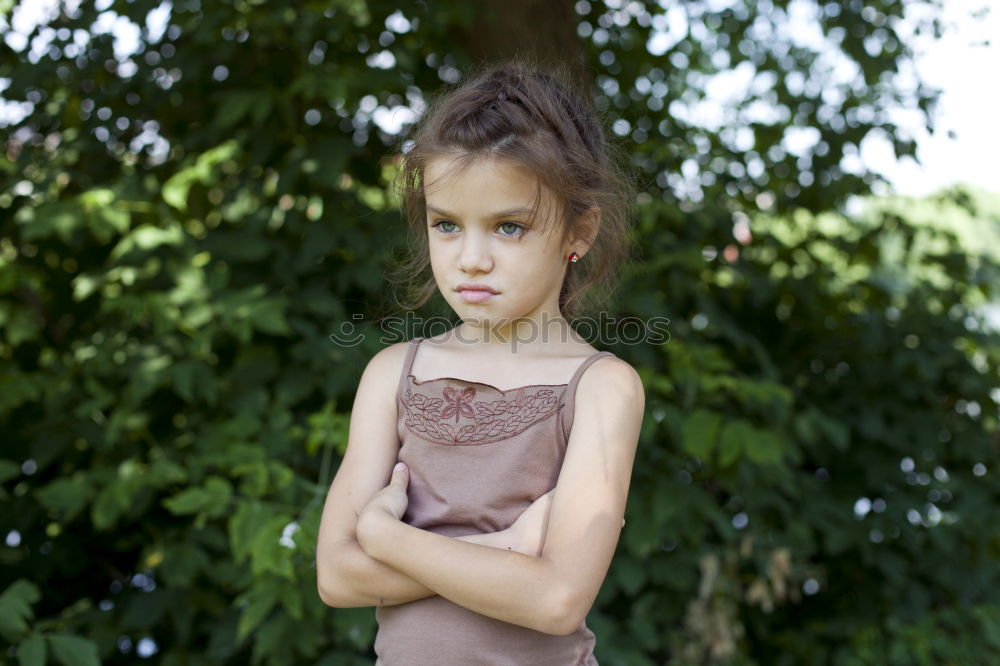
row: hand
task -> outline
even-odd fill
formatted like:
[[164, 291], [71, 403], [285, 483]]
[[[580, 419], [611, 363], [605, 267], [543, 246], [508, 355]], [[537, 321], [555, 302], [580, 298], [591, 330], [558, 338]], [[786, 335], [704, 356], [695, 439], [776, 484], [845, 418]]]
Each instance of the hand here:
[[505, 532], [516, 545], [515, 549], [519, 552], [533, 556], [540, 555], [544, 542], [554, 489], [536, 499], [515, 521]]
[[409, 472], [405, 464], [401, 462], [394, 468], [388, 485], [372, 497], [359, 514], [356, 527], [357, 541], [365, 551], [369, 551], [378, 538], [378, 532], [379, 524], [387, 519], [398, 521], [402, 519], [408, 505], [407, 489]]

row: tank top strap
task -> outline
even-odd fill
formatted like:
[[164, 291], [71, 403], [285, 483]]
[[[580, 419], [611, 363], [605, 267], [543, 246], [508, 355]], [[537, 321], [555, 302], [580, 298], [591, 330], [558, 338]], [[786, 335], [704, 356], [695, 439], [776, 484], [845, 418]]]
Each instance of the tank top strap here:
[[561, 419], [564, 438], [568, 441], [569, 435], [573, 424], [575, 408], [575, 397], [577, 386], [585, 371], [592, 363], [601, 358], [608, 356], [615, 356], [612, 352], [604, 351], [600, 351], [594, 353], [582, 362], [573, 375], [567, 387], [565, 394], [565, 405]]
[[417, 349], [422, 339], [421, 337], [415, 337], [409, 341], [407, 352], [404, 361], [399, 379], [397, 391], [397, 402], [402, 400], [407, 382], [407, 378], [411, 371]]

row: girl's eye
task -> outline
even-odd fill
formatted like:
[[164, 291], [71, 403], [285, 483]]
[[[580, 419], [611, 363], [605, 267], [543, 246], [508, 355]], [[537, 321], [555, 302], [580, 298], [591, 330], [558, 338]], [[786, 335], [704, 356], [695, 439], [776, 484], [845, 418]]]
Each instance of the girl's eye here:
[[[509, 221], [500, 223], [497, 228], [500, 230], [500, 235], [515, 238], [522, 236], [527, 231], [526, 227], [519, 223]], [[457, 230], [455, 223], [448, 220], [439, 220], [431, 224], [432, 228], [436, 228], [442, 233], [450, 234]]]
[[434, 228], [439, 228], [439, 230], [445, 233], [450, 233], [451, 231], [450, 229], [440, 228], [444, 225], [451, 225], [453, 228], [455, 225], [454, 223], [448, 220], [440, 220], [431, 225]]
[[498, 228], [502, 229], [506, 226], [511, 233], [503, 233], [500, 235], [515, 237], [519, 237], [525, 233], [526, 229], [523, 225], [513, 222], [504, 222], [500, 224]]

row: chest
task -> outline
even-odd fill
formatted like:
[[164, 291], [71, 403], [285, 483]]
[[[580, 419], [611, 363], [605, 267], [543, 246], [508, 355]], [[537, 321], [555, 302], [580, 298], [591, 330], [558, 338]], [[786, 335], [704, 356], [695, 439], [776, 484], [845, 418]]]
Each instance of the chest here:
[[566, 442], [562, 420], [566, 406], [564, 385], [531, 386], [502, 391], [488, 385], [446, 378], [418, 383], [410, 377], [400, 397], [398, 431], [401, 444], [399, 458], [410, 466], [409, 508], [404, 520], [416, 526], [451, 535], [493, 531], [507, 527], [534, 500], [555, 486], [564, 456]]

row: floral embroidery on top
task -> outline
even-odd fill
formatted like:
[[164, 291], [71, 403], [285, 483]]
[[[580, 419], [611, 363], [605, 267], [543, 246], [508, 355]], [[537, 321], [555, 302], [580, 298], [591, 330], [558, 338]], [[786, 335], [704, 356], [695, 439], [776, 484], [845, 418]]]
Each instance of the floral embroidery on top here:
[[441, 398], [413, 391], [407, 386], [402, 400], [405, 410], [404, 424], [412, 431], [434, 442], [449, 445], [475, 445], [488, 443], [514, 436], [555, 413], [563, 406], [553, 388], [519, 388], [511, 399], [475, 400], [477, 390], [474, 386], [461, 389], [447, 386], [440, 392]]
[[441, 413], [441, 418], [447, 418], [454, 415], [456, 424], [461, 416], [474, 417], [474, 412], [469, 404], [477, 391], [471, 387], [465, 389], [460, 393], [451, 387], [446, 387], [443, 392], [444, 397], [448, 404]]

